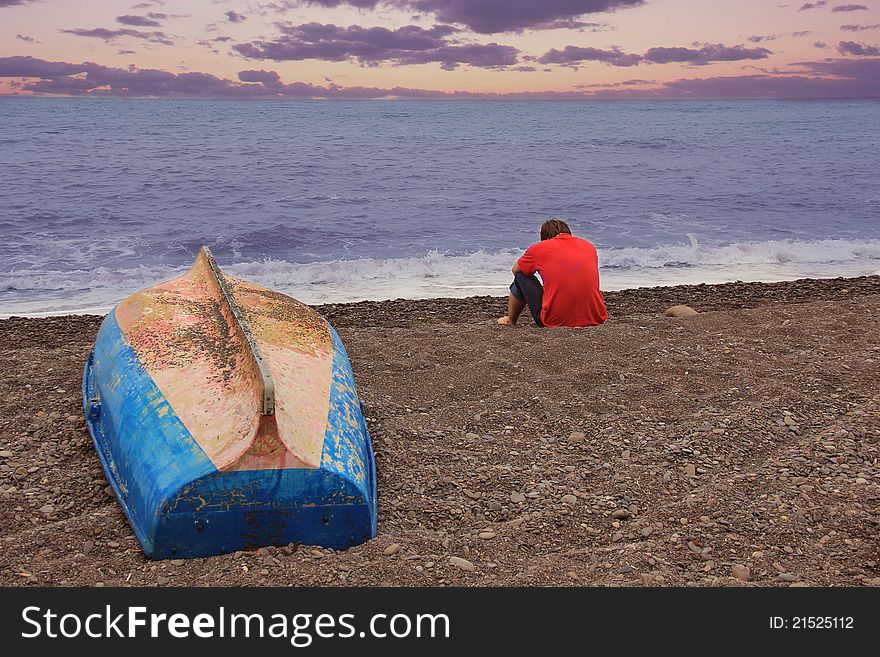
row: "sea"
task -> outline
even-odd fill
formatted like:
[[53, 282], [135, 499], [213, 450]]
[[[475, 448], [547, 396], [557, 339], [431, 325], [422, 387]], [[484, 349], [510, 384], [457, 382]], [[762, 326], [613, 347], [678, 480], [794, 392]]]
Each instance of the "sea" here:
[[0, 98], [0, 316], [104, 312], [126, 295], [186, 271], [202, 244], [210, 247], [225, 272], [270, 286], [309, 303], [505, 294], [514, 260], [537, 238], [543, 220], [559, 217], [598, 248], [603, 289], [725, 281], [763, 281], [880, 274], [880, 104], [876, 101], [496, 102], [127, 100], [127, 99]]

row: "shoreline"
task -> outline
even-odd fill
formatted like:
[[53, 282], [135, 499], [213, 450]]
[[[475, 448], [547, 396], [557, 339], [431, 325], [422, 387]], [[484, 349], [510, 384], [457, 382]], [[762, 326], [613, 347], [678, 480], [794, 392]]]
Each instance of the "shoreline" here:
[[[685, 283], [670, 285], [642, 286], [603, 290], [603, 295], [608, 303], [613, 304], [617, 299], [625, 300], [630, 304], [642, 298], [651, 299], [677, 298], [681, 296], [702, 299], [731, 290], [735, 295], [752, 294], [749, 290], [763, 290], [772, 297], [779, 297], [783, 292], [799, 294], [817, 292], [823, 289], [837, 291], [851, 287], [871, 289], [871, 281], [880, 281], [880, 273], [855, 276], [844, 276], [813, 278], [808, 277], [775, 281], [739, 281], [716, 283]], [[499, 295], [470, 295], [449, 297], [402, 297], [374, 300], [370, 299], [327, 303], [307, 304], [321, 312], [325, 309], [338, 312], [341, 308], [380, 304], [398, 305], [425, 304], [432, 305], [450, 302], [457, 304], [461, 302], [507, 299]], [[50, 311], [30, 313], [0, 313], [0, 321], [11, 319], [45, 319], [61, 317], [104, 317], [116, 304], [112, 305], [71, 310]]]
[[[379, 500], [378, 538], [343, 552], [300, 546], [273, 547], [204, 559], [153, 562], [144, 558], [104, 476], [82, 418], [81, 373], [102, 317], [82, 315], [0, 320], [0, 545], [0, 584], [11, 586], [787, 586], [880, 586], [880, 276], [771, 283], [738, 283], [630, 289], [606, 293], [609, 322], [589, 329], [536, 329], [527, 320], [514, 330], [493, 323], [504, 311], [504, 297], [364, 302], [316, 306], [337, 329], [351, 358], [376, 457]], [[698, 309], [700, 315], [676, 320], [662, 316], [666, 307], [683, 303]], [[473, 570], [457, 568], [450, 557], [468, 560]]]

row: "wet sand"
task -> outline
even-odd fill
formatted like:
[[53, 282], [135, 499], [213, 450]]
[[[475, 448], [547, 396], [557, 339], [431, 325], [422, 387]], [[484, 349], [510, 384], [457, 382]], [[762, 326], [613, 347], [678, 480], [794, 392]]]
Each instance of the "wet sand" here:
[[[153, 562], [144, 558], [107, 484], [82, 419], [80, 389], [81, 370], [101, 319], [85, 316], [0, 320], [0, 585], [599, 585], [704, 586], [879, 585], [880, 573], [880, 277], [845, 279], [654, 288], [607, 293], [610, 321], [597, 328], [537, 330], [524, 320], [515, 330], [494, 325], [506, 306], [503, 298], [373, 302], [318, 307], [340, 332], [351, 357], [376, 451], [379, 494], [379, 535], [374, 541], [341, 553], [294, 545], [197, 560]], [[698, 317], [663, 318], [663, 309], [682, 302], [699, 310]]]

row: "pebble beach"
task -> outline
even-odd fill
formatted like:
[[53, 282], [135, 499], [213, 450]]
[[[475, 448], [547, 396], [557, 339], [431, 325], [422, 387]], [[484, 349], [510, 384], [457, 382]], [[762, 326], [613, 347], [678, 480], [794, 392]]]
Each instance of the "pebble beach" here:
[[[365, 406], [376, 457], [379, 499], [378, 537], [366, 544], [341, 552], [300, 545], [266, 547], [207, 559], [152, 561], [145, 559], [105, 479], [82, 417], [81, 372], [102, 318], [86, 315], [0, 321], [0, 585], [22, 586], [878, 586], [880, 578], [880, 276], [857, 278], [645, 288], [606, 293], [610, 321], [595, 328], [538, 330], [524, 320], [514, 330], [495, 325], [507, 302], [499, 297], [371, 302], [318, 306], [345, 341]], [[665, 308], [684, 303], [700, 313], [691, 317], [665, 318]]]

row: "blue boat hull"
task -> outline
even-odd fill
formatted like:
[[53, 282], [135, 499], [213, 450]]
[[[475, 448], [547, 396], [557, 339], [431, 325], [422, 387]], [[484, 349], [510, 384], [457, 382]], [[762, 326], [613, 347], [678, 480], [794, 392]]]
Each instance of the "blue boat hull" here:
[[202, 557], [264, 546], [297, 543], [343, 549], [370, 539], [376, 535], [376, 483], [373, 453], [361, 406], [354, 393], [354, 380], [346, 352], [332, 327], [333, 370], [327, 426], [321, 467], [220, 471], [180, 420], [139, 359], [116, 320], [114, 310], [106, 318], [84, 369], [83, 396], [86, 421], [103, 468], [145, 554], [154, 559]]

